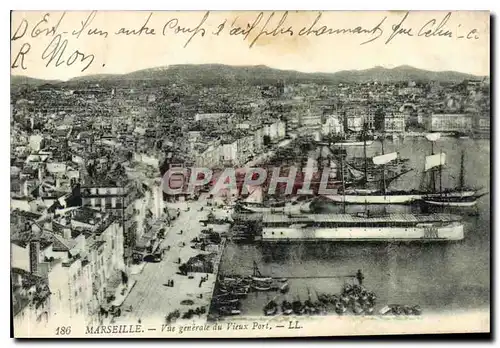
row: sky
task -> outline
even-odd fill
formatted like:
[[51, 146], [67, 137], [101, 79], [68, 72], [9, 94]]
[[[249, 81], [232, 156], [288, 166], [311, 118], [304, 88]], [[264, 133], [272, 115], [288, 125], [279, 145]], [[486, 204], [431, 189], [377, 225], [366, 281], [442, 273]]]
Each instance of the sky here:
[[[11, 26], [11, 74], [37, 78], [67, 80], [74, 77], [92, 74], [121, 74], [143, 69], [179, 64], [265, 65], [273, 68], [311, 72], [330, 72], [365, 69], [380, 66], [390, 68], [402, 65], [436, 71], [451, 70], [483, 76], [489, 75], [490, 63], [489, 12], [404, 12], [400, 11], [382, 12], [274, 12], [187, 12], [105, 12], [76, 12], [13, 12]], [[252, 27], [248, 34], [242, 31]]]

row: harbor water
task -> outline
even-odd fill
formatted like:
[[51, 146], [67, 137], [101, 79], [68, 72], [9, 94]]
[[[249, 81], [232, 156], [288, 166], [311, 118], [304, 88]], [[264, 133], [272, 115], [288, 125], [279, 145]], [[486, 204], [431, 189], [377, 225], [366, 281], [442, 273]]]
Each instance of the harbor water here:
[[[312, 243], [276, 244], [269, 245], [228, 243], [221, 261], [220, 274], [251, 275], [254, 260], [263, 275], [289, 278], [290, 291], [285, 295], [274, 292], [263, 292], [249, 293], [248, 298], [242, 301], [242, 315], [261, 315], [263, 307], [270, 299], [294, 301], [298, 298], [303, 301], [310, 296], [314, 301], [319, 293], [339, 293], [344, 282], [353, 282], [355, 278], [343, 277], [353, 275], [360, 268], [365, 276], [363, 285], [377, 294], [377, 309], [389, 304], [420, 305], [427, 312], [480, 309], [488, 308], [490, 303], [490, 194], [478, 200], [476, 216], [464, 214], [465, 228], [465, 237], [463, 241], [447, 243], [372, 243], [360, 242], [340, 243], [320, 241]], [[490, 140], [443, 138], [435, 143], [434, 152], [445, 152], [447, 165], [442, 174], [442, 189], [458, 186], [460, 173], [461, 152], [464, 152], [465, 186], [482, 187], [483, 192], [490, 192]], [[390, 185], [394, 189], [418, 189], [422, 182], [425, 156], [431, 154], [431, 144], [424, 138], [408, 137], [404, 139], [384, 142], [384, 153], [397, 151], [401, 158], [410, 158], [409, 164], [414, 170], [404, 175]], [[366, 149], [369, 157], [382, 153], [380, 142], [376, 141]], [[363, 157], [363, 147], [352, 147], [347, 149], [349, 157]], [[405, 206], [392, 206], [383, 209], [412, 212], [419, 208]], [[340, 212], [342, 207], [329, 202], [323, 209], [327, 212]], [[347, 211], [363, 211], [366, 207], [348, 206]]]

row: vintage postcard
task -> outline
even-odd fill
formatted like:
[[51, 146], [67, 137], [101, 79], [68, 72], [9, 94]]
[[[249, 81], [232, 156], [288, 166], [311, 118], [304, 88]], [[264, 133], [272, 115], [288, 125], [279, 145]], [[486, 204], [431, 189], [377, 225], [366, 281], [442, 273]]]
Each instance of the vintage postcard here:
[[11, 309], [15, 337], [199, 338], [333, 336], [490, 332], [490, 15], [488, 11], [427, 12], [423, 11], [335, 12], [322, 11], [184, 12], [141, 11], [11, 12], [11, 124], [10, 171]]

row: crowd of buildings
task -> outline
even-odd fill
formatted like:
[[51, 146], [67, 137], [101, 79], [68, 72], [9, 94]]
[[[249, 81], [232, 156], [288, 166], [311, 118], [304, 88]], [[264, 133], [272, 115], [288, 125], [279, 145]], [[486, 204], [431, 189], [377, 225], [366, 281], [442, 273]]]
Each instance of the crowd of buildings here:
[[209, 167], [240, 166], [294, 133], [322, 136], [344, 136], [360, 132], [366, 126], [376, 133], [404, 133], [410, 131], [429, 131], [490, 134], [489, 81], [465, 81], [459, 84], [417, 83], [411, 81], [397, 84], [377, 83], [324, 85], [306, 84], [266, 86], [201, 86], [179, 85], [126, 87], [83, 84], [77, 88], [62, 84], [34, 86], [12, 86], [11, 111], [11, 265], [14, 320], [21, 327], [45, 325], [54, 317], [64, 317], [66, 322], [82, 320], [89, 324], [99, 323], [117, 288], [138, 255], [148, 250], [156, 239], [155, 221], [169, 214], [161, 188], [161, 175], [171, 166], [198, 166]]

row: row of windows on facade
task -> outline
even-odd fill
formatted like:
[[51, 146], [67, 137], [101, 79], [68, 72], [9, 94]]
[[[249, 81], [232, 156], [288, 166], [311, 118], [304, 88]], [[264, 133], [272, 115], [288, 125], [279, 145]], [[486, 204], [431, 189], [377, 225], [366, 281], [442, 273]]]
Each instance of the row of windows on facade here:
[[[80, 278], [82, 274], [81, 269], [78, 269], [77, 274], [76, 272], [73, 276], [73, 281], [75, 281], [76, 283], [77, 277]], [[97, 268], [104, 264], [104, 258], [102, 255], [101, 258], [96, 260], [98, 261], [96, 263]], [[113, 240], [112, 247], [113, 249], [114, 247], [114, 242]], [[91, 265], [91, 268], [93, 268], [93, 265]], [[90, 270], [93, 272], [93, 269]]]

